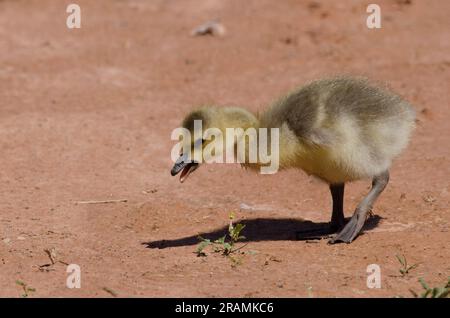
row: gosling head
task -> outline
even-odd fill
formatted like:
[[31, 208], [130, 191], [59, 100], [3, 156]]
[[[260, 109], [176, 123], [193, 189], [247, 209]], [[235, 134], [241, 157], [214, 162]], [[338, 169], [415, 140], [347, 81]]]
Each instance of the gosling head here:
[[[225, 137], [226, 128], [241, 128], [245, 129], [257, 126], [257, 120], [255, 116], [244, 109], [233, 107], [225, 107], [221, 108], [211, 107], [203, 107], [189, 113], [184, 119], [181, 126], [190, 132], [191, 140], [184, 140], [185, 144], [181, 150], [179, 156], [171, 170], [171, 175], [174, 176], [181, 172], [180, 177], [180, 182], [184, 182], [190, 174], [200, 166], [200, 162], [194, 158], [196, 158], [194, 151], [198, 151], [202, 155], [204, 150], [212, 140], [212, 138], [204, 135], [208, 130], [212, 129], [219, 130]], [[213, 155], [216, 157], [224, 155], [225, 149], [215, 148]], [[200, 127], [194, 123], [201, 120], [200, 132], [196, 131]]]

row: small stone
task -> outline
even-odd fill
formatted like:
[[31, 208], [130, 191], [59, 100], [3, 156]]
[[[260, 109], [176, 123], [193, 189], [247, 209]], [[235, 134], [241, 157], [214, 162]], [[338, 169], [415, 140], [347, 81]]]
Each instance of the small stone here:
[[241, 203], [240, 205], [240, 209], [243, 210], [253, 210], [255, 209], [251, 206], [244, 203]]
[[421, 198], [427, 203], [432, 204], [436, 201], [436, 198], [429, 194], [425, 195]]
[[224, 26], [220, 23], [216, 21], [210, 21], [206, 23], [199, 26], [194, 29], [191, 33], [192, 36], [217, 35], [221, 36], [225, 35], [226, 31]]

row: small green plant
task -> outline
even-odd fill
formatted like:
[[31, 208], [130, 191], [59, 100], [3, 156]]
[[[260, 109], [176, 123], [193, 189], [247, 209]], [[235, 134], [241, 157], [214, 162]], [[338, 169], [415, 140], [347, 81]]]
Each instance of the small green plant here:
[[405, 256], [404, 255], [400, 256], [397, 253], [396, 257], [399, 262], [402, 266], [399, 270], [399, 271], [403, 277], [404, 276], [408, 274], [410, 270], [411, 270], [417, 267], [418, 265], [419, 264], [414, 264], [410, 266], [408, 264]]
[[28, 297], [30, 292], [34, 292], [37, 290], [34, 288], [30, 287], [29, 288], [27, 284], [22, 281], [18, 280], [16, 280], [16, 284], [22, 287], [24, 293], [21, 296], [24, 298]]
[[240, 223], [233, 225], [234, 214], [230, 213], [230, 221], [228, 229], [228, 233], [221, 237], [213, 241], [203, 238], [200, 235], [198, 238], [200, 241], [196, 251], [197, 256], [206, 256], [205, 250], [208, 246], [212, 247], [214, 252], [219, 253], [219, 252], [226, 256], [229, 256], [243, 247], [235, 248], [236, 243], [246, 238], [240, 234], [245, 227], [246, 226]]
[[423, 278], [419, 278], [419, 281], [422, 286], [424, 290], [419, 296], [415, 291], [411, 290], [410, 291], [413, 295], [414, 297], [419, 298], [445, 298], [449, 296], [450, 292], [450, 277], [448, 277], [448, 281], [444, 287], [438, 287], [430, 288], [426, 283]]

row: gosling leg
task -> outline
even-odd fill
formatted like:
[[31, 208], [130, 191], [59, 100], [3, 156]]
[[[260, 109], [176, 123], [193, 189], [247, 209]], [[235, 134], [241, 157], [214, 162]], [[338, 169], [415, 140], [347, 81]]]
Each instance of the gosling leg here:
[[332, 214], [330, 228], [331, 233], [334, 233], [340, 230], [344, 226], [345, 222], [344, 214], [343, 210], [344, 190], [345, 184], [343, 183], [341, 184], [330, 184], [330, 190], [332, 197]]
[[388, 183], [389, 179], [389, 172], [387, 171], [373, 178], [372, 184], [372, 188], [368, 194], [361, 202], [357, 207], [351, 219], [345, 226], [340, 233], [329, 241], [329, 243], [335, 243], [340, 242], [351, 243], [356, 237], [360, 232], [366, 220], [368, 214], [371, 210], [376, 200], [383, 191]]
[[330, 184], [330, 190], [332, 197], [332, 213], [331, 222], [329, 227], [325, 228], [310, 229], [296, 232], [297, 239], [306, 240], [329, 238], [331, 234], [335, 233], [341, 229], [344, 226], [345, 222], [343, 210], [344, 184]]

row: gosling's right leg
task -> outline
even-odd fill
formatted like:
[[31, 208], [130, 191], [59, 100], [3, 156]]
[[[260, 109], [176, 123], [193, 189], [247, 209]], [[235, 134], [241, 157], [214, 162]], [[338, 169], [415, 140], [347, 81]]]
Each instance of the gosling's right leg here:
[[332, 198], [332, 213], [331, 222], [329, 226], [325, 228], [310, 229], [296, 232], [297, 239], [306, 240], [312, 239], [316, 239], [329, 238], [331, 234], [338, 232], [345, 224], [343, 209], [344, 189], [344, 183], [340, 184], [331, 184], [329, 186]]
[[343, 183], [341, 184], [330, 184], [330, 190], [332, 197], [332, 214], [330, 228], [330, 233], [334, 233], [338, 231], [345, 225], [345, 221], [343, 209], [344, 195], [344, 190], [345, 184]]

